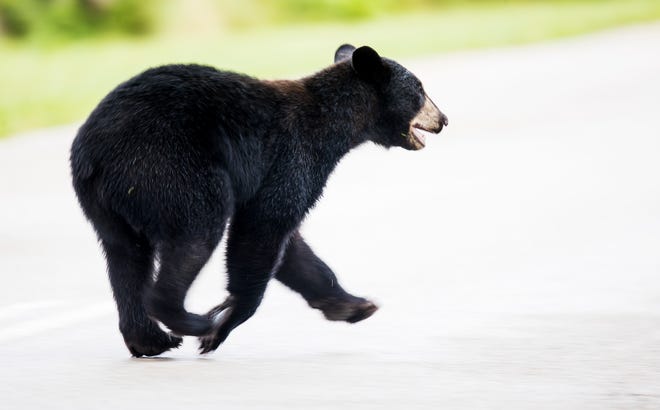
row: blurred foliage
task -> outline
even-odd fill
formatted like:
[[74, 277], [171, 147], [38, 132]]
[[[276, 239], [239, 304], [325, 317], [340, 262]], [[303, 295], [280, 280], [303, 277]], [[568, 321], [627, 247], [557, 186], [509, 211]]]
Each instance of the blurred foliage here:
[[115, 33], [142, 34], [148, 32], [153, 26], [153, 17], [152, 8], [154, 3], [150, 0], [0, 0], [0, 31], [9, 37], [22, 38], [29, 36], [36, 37], [48, 37], [58, 39], [70, 39], [111, 32]]
[[[332, 0], [141, 0], [0, 0], [5, 31], [9, 20], [13, 19], [16, 39], [0, 35], [0, 137], [35, 128], [67, 123], [83, 119], [106, 93], [119, 83], [151, 66], [179, 62], [195, 62], [269, 78], [307, 73], [331, 63], [334, 51], [340, 43], [367, 44], [377, 49], [382, 55], [397, 59], [452, 50], [520, 44], [585, 33], [610, 27], [660, 20], [660, 0], [414, 0], [408, 1]], [[101, 18], [80, 5], [91, 1], [102, 5], [105, 15]], [[142, 33], [152, 29], [149, 35], [129, 39], [123, 34]], [[86, 22], [77, 28], [70, 25], [79, 18]], [[31, 18], [20, 19], [35, 12]], [[45, 23], [46, 16], [54, 21]]]
[[425, 8], [447, 2], [447, 0], [410, 0], [406, 1], [394, 0], [259, 0], [245, 1], [217, 0], [221, 7], [225, 19], [229, 24], [242, 26], [246, 25], [318, 21], [354, 21], [396, 12]]
[[243, 0], [214, 0], [220, 7], [227, 22], [236, 25], [251, 25], [269, 23], [292, 23], [316, 21], [356, 21], [375, 17], [412, 11], [431, 10], [460, 6], [477, 6], [492, 3], [500, 4], [521, 3], [539, 3], [543, 0]]
[[[232, 30], [295, 23], [324, 22], [352, 22], [408, 12], [430, 11], [460, 7], [477, 7], [487, 5], [534, 4], [545, 3], [549, 0], [300, 0], [55, 0], [0, 0], [0, 35], [17, 39], [31, 38], [43, 43], [57, 42], [107, 34], [118, 34], [139, 35], [155, 31], [168, 32], [181, 25], [188, 25], [188, 29], [194, 31], [197, 24], [219, 26]], [[553, 3], [569, 3], [574, 0], [552, 0]], [[596, 3], [600, 0], [587, 0]]]

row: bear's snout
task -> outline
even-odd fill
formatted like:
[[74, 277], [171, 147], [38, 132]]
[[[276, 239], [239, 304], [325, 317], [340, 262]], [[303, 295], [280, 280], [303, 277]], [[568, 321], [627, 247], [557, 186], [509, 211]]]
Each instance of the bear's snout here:
[[426, 144], [426, 138], [427, 134], [438, 134], [448, 123], [448, 119], [446, 115], [442, 113], [428, 96], [425, 96], [425, 102], [419, 112], [412, 120], [410, 126], [410, 130], [408, 134], [404, 134], [407, 138], [408, 144], [404, 148], [412, 150], [418, 150], [424, 148]]
[[433, 101], [426, 95], [424, 104], [412, 122], [413, 127], [437, 134], [442, 130], [442, 128], [448, 124], [448, 119], [446, 115], [440, 111]]

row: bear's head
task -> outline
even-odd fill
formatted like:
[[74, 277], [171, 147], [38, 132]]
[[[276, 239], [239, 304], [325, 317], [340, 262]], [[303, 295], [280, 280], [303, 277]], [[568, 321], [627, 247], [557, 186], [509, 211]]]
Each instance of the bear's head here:
[[420, 80], [404, 67], [392, 60], [382, 57], [374, 50], [367, 46], [356, 48], [348, 43], [339, 47], [335, 54], [335, 64], [350, 60], [350, 64], [356, 76], [377, 92], [379, 102], [378, 117], [369, 139], [377, 144], [387, 147], [398, 146], [410, 150], [418, 150], [424, 148], [427, 134], [438, 134], [448, 123], [448, 119], [437, 107], [426, 93]]

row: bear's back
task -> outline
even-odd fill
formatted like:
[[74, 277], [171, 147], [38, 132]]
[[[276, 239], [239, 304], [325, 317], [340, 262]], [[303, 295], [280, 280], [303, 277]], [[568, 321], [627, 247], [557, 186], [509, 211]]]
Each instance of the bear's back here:
[[[197, 65], [170, 65], [150, 69], [119, 85], [104, 98], [81, 127], [72, 145], [71, 160], [73, 179], [77, 191], [94, 192], [128, 220], [137, 220], [136, 213], [162, 213], [171, 215], [203, 212], [191, 208], [213, 200], [221, 195], [240, 197], [250, 196], [258, 187], [264, 148], [262, 142], [277, 108], [277, 98], [264, 83], [251, 77]], [[132, 202], [126, 201], [129, 191]], [[253, 171], [245, 174], [244, 168]]]
[[[220, 71], [212, 67], [197, 65], [168, 65], [150, 69], [119, 85], [105, 97], [91, 115], [86, 124], [95, 128], [99, 131], [107, 130], [116, 131], [115, 137], [125, 136], [124, 131], [133, 130], [130, 137], [158, 137], [157, 133], [148, 133], [157, 130], [166, 132], [178, 129], [186, 130], [188, 134], [216, 126], [231, 126], [237, 123], [243, 123], [255, 113], [251, 110], [263, 94], [261, 82], [251, 77], [230, 72]], [[145, 135], [139, 135], [139, 131], [145, 131]]]
[[99, 165], [112, 161], [133, 160], [139, 162], [150, 157], [170, 157], [176, 154], [182, 161], [187, 156], [218, 157], [238, 140], [260, 140], [270, 127], [273, 120], [276, 116], [279, 96], [272, 89], [260, 81], [248, 76], [199, 65], [168, 65], [150, 69], [119, 85], [104, 98], [81, 127], [74, 142], [73, 156], [82, 155], [87, 161]]

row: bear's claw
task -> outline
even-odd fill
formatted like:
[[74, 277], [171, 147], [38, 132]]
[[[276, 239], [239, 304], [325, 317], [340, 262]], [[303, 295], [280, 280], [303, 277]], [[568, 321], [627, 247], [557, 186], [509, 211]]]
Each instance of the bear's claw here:
[[219, 346], [227, 337], [231, 330], [223, 327], [228, 321], [230, 319], [233, 312], [235, 300], [232, 296], [229, 296], [223, 303], [211, 309], [205, 316], [213, 322], [213, 331], [207, 335], [199, 337], [200, 345], [199, 350], [201, 354], [206, 354], [216, 350]]
[[181, 337], [171, 334], [165, 333], [154, 325], [153, 325], [157, 330], [139, 335], [129, 335], [128, 337], [124, 337], [126, 345], [132, 356], [137, 358], [145, 356], [156, 356], [172, 349], [180, 347], [183, 341]]
[[355, 323], [368, 318], [378, 310], [378, 306], [369, 300], [351, 295], [344, 297], [333, 297], [325, 298], [308, 302], [311, 307], [321, 310], [327, 320], [336, 321], [345, 321], [349, 323]]

